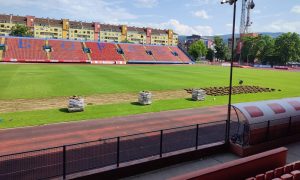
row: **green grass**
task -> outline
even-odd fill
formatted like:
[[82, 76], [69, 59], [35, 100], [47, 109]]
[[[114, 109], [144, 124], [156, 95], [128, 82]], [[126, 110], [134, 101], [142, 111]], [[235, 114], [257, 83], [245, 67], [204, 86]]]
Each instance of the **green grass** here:
[[[87, 95], [105, 93], [128, 92], [137, 92], [141, 90], [165, 90], [180, 89], [189, 87], [206, 86], [210, 86], [217, 83], [223, 85], [227, 84], [227, 69], [217, 68], [207, 68], [196, 66], [109, 66], [94, 66], [72, 65], [0, 65], [0, 99], [33, 98], [44, 98], [62, 96], [68, 96], [76, 94], [83, 95]], [[214, 77], [219, 79], [213, 79]]]
[[[213, 66], [105, 66], [67, 65], [20, 65], [0, 64], [0, 99], [15, 99], [22, 98], [29, 99], [76, 95], [85, 95], [122, 92], [137, 92], [141, 90], [176, 90], [185, 88], [219, 86], [227, 86], [228, 82], [229, 68]], [[77, 113], [67, 113], [63, 110], [54, 109], [23, 112], [6, 113], [0, 114], [0, 119], [4, 119], [0, 124], [0, 128], [7, 128], [29, 126], [80, 120], [102, 118], [120, 116], [150, 112], [157, 112], [167, 110], [190, 108], [218, 105], [226, 105], [228, 96], [218, 97], [214, 102], [210, 96], [205, 102], [195, 102], [184, 99], [178, 99], [154, 101], [154, 104], [150, 106], [139, 106], [129, 103], [106, 105], [92, 106], [88, 106], [85, 112]], [[283, 98], [300, 96], [300, 73], [295, 72], [273, 71], [249, 69], [234, 69], [234, 84], [237, 84], [238, 80], [242, 79], [246, 85], [256, 85], [283, 90], [270, 93], [239, 95], [233, 96], [233, 103], [248, 101]]]
[[[29, 126], [43, 125], [48, 124], [62, 122], [76, 121], [80, 120], [97, 119], [130, 115], [137, 114], [153, 112], [158, 112], [163, 111], [190, 108], [205, 107], [209, 106], [224, 105], [229, 101], [227, 96], [222, 97], [216, 97], [215, 101], [212, 97], [207, 97], [206, 101], [202, 102], [196, 102], [189, 99], [179, 99], [165, 100], [155, 101], [152, 105], [148, 106], [141, 106], [134, 103], [127, 103], [106, 105], [102, 105], [88, 106], [84, 112], [74, 113], [69, 113], [64, 109], [58, 109], [42, 110], [19, 112], [10, 113], [6, 113], [0, 114], [0, 118], [4, 120], [0, 124], [0, 128], [11, 128]], [[252, 94], [243, 95], [239, 95], [233, 96], [233, 100], [235, 103], [245, 101], [262, 100], [266, 98], [272, 98], [275, 93], [263, 93], [267, 96], [259, 96]]]

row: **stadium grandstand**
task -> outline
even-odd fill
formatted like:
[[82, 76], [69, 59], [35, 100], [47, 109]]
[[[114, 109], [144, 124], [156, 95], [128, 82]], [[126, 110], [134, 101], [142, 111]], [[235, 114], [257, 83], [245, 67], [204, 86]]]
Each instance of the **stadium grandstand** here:
[[185, 53], [180, 50], [177, 46], [147, 45], [138, 44], [112, 43], [92, 41], [85, 42], [84, 41], [49, 39], [43, 39], [19, 37], [1, 37], [0, 50], [0, 61], [5, 62], [25, 62], [64, 63], [80, 63], [103, 64], [124, 64], [128, 63], [151, 64], [190, 64], [192, 62]]

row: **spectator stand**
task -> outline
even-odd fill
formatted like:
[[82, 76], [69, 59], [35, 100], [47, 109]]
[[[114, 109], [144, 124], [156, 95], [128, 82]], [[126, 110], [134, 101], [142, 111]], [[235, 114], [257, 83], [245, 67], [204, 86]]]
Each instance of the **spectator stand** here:
[[[5, 48], [3, 61], [8, 62], [47, 62], [47, 56], [45, 51], [43, 51], [43, 47], [45, 44], [45, 40], [43, 39], [39, 39], [23, 37], [6, 37], [4, 43], [5, 41]], [[2, 40], [0, 41], [3, 41], [3, 37]]]

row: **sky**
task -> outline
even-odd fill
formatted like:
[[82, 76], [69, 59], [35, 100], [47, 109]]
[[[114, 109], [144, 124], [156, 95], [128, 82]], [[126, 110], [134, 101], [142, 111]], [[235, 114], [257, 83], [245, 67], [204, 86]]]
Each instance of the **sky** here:
[[[0, 14], [29, 15], [33, 15], [37, 17], [46, 17], [59, 19], [63, 18], [67, 18], [71, 20], [117, 24], [124, 24], [132, 26], [145, 27], [150, 27], [164, 29], [172, 29], [177, 33], [181, 35], [187, 35], [196, 34], [206, 36], [214, 35], [231, 34], [233, 7], [228, 4], [221, 5], [220, 0], [1, 0]], [[252, 23], [251, 32], [295, 32], [300, 33], [300, 0], [254, 0], [256, 7], [251, 13]], [[237, 19], [236, 30], [239, 31], [242, 0], [238, 0], [237, 7]]]

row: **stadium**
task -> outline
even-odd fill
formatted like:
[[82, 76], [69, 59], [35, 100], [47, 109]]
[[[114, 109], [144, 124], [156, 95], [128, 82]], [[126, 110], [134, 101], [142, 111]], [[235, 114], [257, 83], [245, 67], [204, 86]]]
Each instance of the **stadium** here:
[[[224, 51], [232, 52], [232, 56], [219, 58], [218, 38], [193, 35], [185, 37], [185, 41], [180, 40], [180, 34], [170, 28], [166, 29], [109, 24], [97, 22], [86, 22], [67, 19], [44, 18], [30, 15], [25, 16], [0, 14], [0, 180], [71, 179], [168, 179], [176, 180], [189, 179], [210, 180], [221, 179], [262, 180], [283, 179], [300, 180], [300, 97], [299, 90], [300, 84], [299, 63], [300, 43], [295, 56], [285, 53], [291, 59], [284, 63], [279, 53], [261, 55], [268, 52], [269, 40], [265, 36], [248, 32], [249, 22], [241, 22], [245, 27], [239, 38], [234, 38], [234, 31]], [[246, 0], [242, 5], [242, 20], [244, 11], [250, 13], [254, 7], [253, 0]], [[206, 53], [196, 56], [193, 52], [193, 45], [200, 42]], [[279, 46], [279, 40], [285, 35], [295, 39], [290, 33], [274, 38], [273, 48]], [[262, 44], [265, 37], [265, 47], [253, 54], [255, 44]], [[221, 1], [236, 6], [236, 0]], [[14, 29], [20, 33], [23, 27], [27, 31], [22, 34], [13, 34]], [[209, 61], [208, 50], [213, 52], [213, 59]]]

